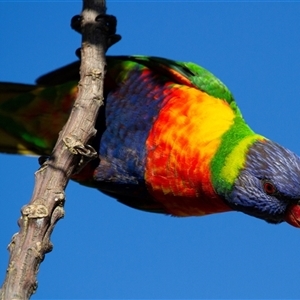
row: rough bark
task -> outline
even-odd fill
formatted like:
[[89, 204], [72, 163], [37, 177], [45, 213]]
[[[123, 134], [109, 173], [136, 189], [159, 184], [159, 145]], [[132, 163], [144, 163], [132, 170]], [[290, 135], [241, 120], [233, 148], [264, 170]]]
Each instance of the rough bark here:
[[105, 69], [105, 53], [109, 45], [114, 43], [114, 38], [109, 37], [109, 23], [104, 15], [106, 11], [105, 0], [84, 0], [83, 9], [81, 17], [77, 16], [77, 28], [82, 34], [81, 63], [81, 77], [78, 88], [78, 96], [68, 121], [61, 132], [56, 145], [50, 157], [35, 174], [35, 187], [30, 202], [21, 209], [21, 216], [19, 220], [20, 231], [13, 236], [8, 248], [10, 253], [10, 257], [5, 280], [0, 291], [0, 299], [28, 299], [37, 290], [37, 275], [40, 264], [43, 260], [46, 253], [52, 250], [50, 239], [51, 234], [57, 221], [64, 216], [65, 189], [70, 176], [78, 166], [87, 160], [94, 158], [97, 154], [93, 148], [87, 145], [88, 141], [94, 136], [96, 131], [94, 127], [99, 108], [103, 105], [103, 80]]

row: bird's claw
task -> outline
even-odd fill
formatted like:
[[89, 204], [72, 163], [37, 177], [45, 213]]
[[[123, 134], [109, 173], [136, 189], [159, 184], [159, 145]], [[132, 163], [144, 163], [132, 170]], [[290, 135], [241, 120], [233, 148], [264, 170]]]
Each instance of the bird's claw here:
[[77, 48], [79, 49], [76, 49], [75, 54], [81, 61], [81, 48]]
[[95, 20], [100, 23], [100, 22], [104, 21], [103, 28], [107, 36], [108, 40], [108, 47], [109, 47], [121, 40], [121, 35], [117, 34], [116, 33], [117, 25], [117, 21], [116, 17], [112, 15], [101, 14], [97, 16]]
[[[107, 36], [108, 46], [109, 47], [121, 40], [121, 36], [118, 34], [116, 34], [117, 22], [117, 21], [116, 17], [112, 15], [101, 14], [96, 17], [95, 21], [102, 25], [101, 27], [104, 31]], [[72, 17], [71, 22], [71, 28], [77, 32], [81, 34], [82, 32], [82, 16], [78, 15], [76, 15]], [[80, 59], [80, 55], [78, 55], [78, 50], [77, 50], [76, 54]]]
[[76, 15], [72, 17], [71, 22], [71, 28], [77, 32], [81, 34], [81, 26], [82, 16], [78, 15]]

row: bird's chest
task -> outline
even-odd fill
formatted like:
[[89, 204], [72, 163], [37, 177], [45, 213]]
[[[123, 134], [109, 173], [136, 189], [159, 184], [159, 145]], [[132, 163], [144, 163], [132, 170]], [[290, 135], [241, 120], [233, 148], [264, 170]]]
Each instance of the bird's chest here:
[[107, 96], [106, 121], [107, 126], [101, 138], [99, 154], [100, 162], [94, 173], [94, 180], [122, 186], [137, 186], [144, 185], [148, 193], [165, 207], [166, 212], [176, 215], [201, 215], [226, 209], [213, 189], [210, 171], [210, 163], [219, 146], [223, 133], [227, 131], [232, 122], [234, 115], [228, 104], [224, 101], [214, 98], [199, 90], [184, 86], [154, 80], [148, 80], [146, 86], [141, 82], [134, 82], [134, 85], [124, 86]]

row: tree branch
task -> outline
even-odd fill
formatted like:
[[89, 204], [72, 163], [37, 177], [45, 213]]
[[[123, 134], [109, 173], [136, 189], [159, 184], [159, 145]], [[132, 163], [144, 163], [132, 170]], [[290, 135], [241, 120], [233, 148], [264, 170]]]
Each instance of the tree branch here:
[[103, 104], [103, 81], [105, 70], [105, 53], [108, 47], [119, 39], [114, 33], [115, 29], [110, 30], [110, 25], [114, 25], [115, 19], [106, 15], [105, 0], [84, 0], [82, 15], [75, 18], [72, 23], [82, 33], [81, 66], [81, 77], [78, 87], [78, 95], [68, 121], [60, 134], [55, 147], [50, 157], [35, 174], [35, 186], [32, 198], [29, 203], [22, 208], [19, 221], [20, 231], [14, 235], [8, 247], [10, 254], [10, 258], [5, 280], [0, 291], [0, 299], [28, 299], [37, 290], [37, 282], [36, 277], [40, 264], [43, 260], [46, 253], [52, 250], [50, 239], [51, 234], [57, 221], [64, 216], [65, 189], [71, 175], [78, 166], [83, 162], [97, 157], [97, 152], [87, 144], [96, 132], [94, 128], [99, 109]]

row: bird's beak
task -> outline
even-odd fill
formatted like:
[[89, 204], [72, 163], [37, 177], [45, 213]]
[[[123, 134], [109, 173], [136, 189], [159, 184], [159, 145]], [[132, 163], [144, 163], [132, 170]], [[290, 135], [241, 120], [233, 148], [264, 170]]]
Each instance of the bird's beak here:
[[285, 218], [286, 222], [295, 227], [300, 228], [300, 205], [298, 204], [291, 204], [288, 208], [286, 212]]

